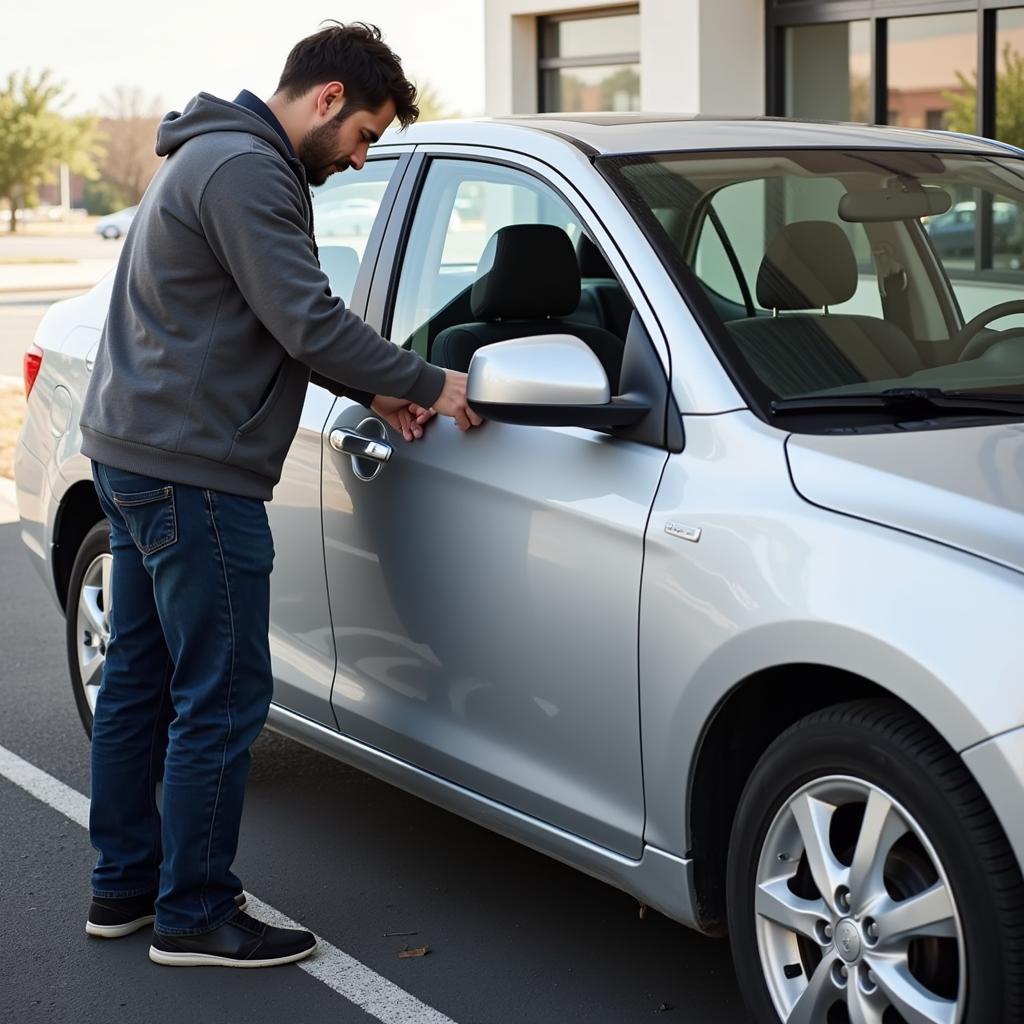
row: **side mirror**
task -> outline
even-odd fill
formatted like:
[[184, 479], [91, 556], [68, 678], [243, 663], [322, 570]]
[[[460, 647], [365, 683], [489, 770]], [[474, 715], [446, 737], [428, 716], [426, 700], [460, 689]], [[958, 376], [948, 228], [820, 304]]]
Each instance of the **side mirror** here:
[[525, 337], [499, 342], [479, 348], [472, 357], [468, 371], [467, 394], [469, 405], [485, 419], [519, 424], [602, 428], [635, 424], [650, 411], [646, 403], [611, 396], [609, 381], [602, 365], [592, 350], [578, 338], [566, 333]]

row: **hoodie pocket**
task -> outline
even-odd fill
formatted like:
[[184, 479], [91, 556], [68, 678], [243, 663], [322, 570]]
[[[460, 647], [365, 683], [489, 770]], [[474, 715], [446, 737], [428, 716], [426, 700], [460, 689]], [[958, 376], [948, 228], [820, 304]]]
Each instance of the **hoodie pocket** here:
[[255, 430], [267, 419], [281, 395], [285, 391], [288, 380], [288, 364], [287, 360], [282, 363], [277, 372], [271, 387], [262, 403], [254, 414], [240, 426], [236, 429], [236, 436], [240, 437]]
[[278, 477], [285, 457], [298, 427], [309, 375], [308, 367], [293, 360], [287, 360], [269, 394], [254, 416], [236, 430], [225, 462], [263, 476]]

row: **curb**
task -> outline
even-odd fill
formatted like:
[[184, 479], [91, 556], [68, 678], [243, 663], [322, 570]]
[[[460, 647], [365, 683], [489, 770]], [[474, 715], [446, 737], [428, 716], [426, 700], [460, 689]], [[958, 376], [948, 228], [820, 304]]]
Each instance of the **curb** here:
[[56, 285], [46, 284], [41, 285], [37, 284], [29, 286], [25, 285], [11, 286], [0, 286], [0, 294], [6, 295], [24, 293], [73, 292], [86, 292], [92, 289], [98, 281], [91, 283], [59, 284]]

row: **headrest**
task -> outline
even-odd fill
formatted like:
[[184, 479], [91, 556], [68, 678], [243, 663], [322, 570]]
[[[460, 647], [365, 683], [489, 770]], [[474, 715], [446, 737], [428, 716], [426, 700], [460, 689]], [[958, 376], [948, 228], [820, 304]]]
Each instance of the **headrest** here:
[[528, 319], [567, 315], [575, 309], [580, 300], [580, 275], [572, 242], [564, 230], [551, 224], [508, 225], [495, 232], [488, 241], [479, 264], [482, 275], [472, 284], [471, 307], [474, 316], [481, 319], [513, 318]]
[[321, 268], [330, 280], [332, 294], [339, 296], [348, 302], [351, 297], [360, 266], [360, 258], [356, 250], [348, 246], [322, 245], [318, 251]]
[[586, 278], [613, 278], [614, 275], [607, 261], [595, 243], [586, 234], [581, 234], [577, 249], [577, 260], [581, 277]]
[[787, 225], [773, 238], [761, 263], [756, 286], [758, 303], [766, 309], [801, 310], [840, 304], [852, 297], [857, 288], [857, 265], [852, 247], [843, 229], [834, 223], [826, 221], [803, 221]]

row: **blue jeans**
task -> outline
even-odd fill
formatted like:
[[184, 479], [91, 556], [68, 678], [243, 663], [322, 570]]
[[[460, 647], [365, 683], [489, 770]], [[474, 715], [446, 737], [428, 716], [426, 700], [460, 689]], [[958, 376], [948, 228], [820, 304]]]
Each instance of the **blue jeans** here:
[[[93, 479], [102, 509], [109, 520], [112, 561], [109, 640], [92, 730], [90, 839], [99, 854], [91, 880], [95, 896], [124, 897], [157, 891], [155, 930], [165, 934], [195, 934], [215, 929], [235, 912], [234, 896], [243, 888], [233, 871], [251, 746], [266, 721], [273, 688], [269, 648], [269, 581], [274, 553], [265, 502], [139, 475], [93, 462]], [[156, 785], [162, 775], [162, 817], [156, 802]]]

